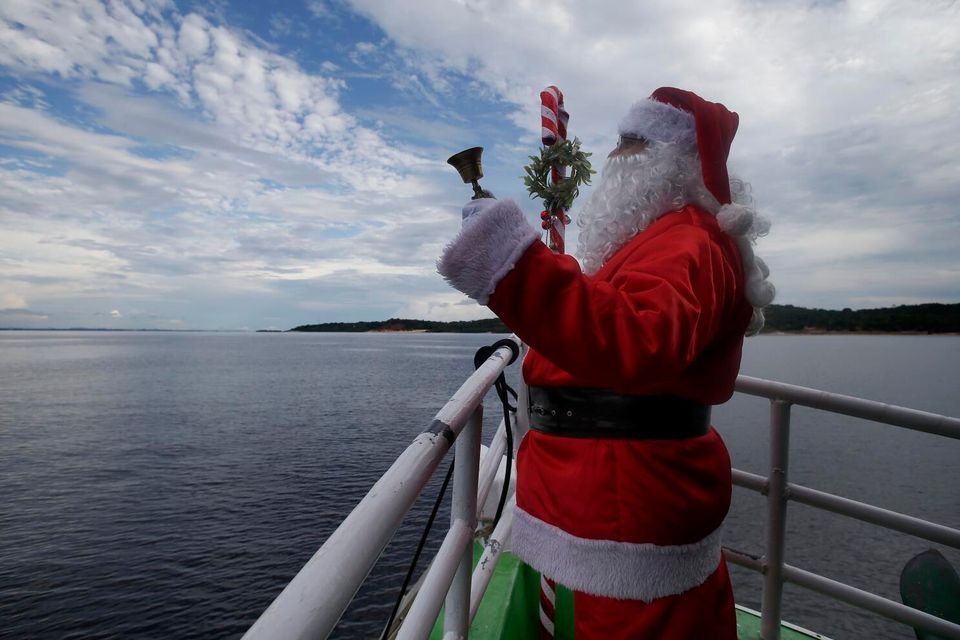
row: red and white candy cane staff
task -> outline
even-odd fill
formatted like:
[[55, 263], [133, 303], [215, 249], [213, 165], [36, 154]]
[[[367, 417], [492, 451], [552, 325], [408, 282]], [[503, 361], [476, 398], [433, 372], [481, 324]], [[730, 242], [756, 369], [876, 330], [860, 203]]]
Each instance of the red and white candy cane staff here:
[[540, 623], [538, 640], [552, 640], [555, 636], [555, 610], [556, 586], [555, 582], [541, 575], [540, 587], [539, 610], [539, 617]]
[[[540, 93], [541, 103], [541, 124], [542, 130], [541, 137], [544, 148], [567, 139], [567, 124], [570, 116], [564, 108], [563, 95], [558, 87], [550, 85]], [[565, 250], [564, 238], [567, 219], [566, 213], [561, 209], [556, 211], [545, 212], [543, 227], [548, 231], [551, 248], [558, 253], [563, 254]], [[565, 167], [554, 165], [551, 169], [551, 181], [556, 184], [565, 177]]]
[[[558, 87], [552, 85], [540, 92], [541, 104], [541, 136], [544, 148], [566, 140], [569, 115], [564, 108], [563, 95]], [[539, 606], [539, 617], [540, 623], [539, 640], [551, 640], [555, 635], [555, 582], [541, 575]], [[565, 251], [564, 237], [567, 220], [566, 212], [560, 209], [555, 211], [544, 212], [543, 221], [549, 235], [549, 246], [556, 252], [562, 255]], [[556, 184], [565, 177], [565, 167], [554, 165], [551, 169], [551, 181]]]

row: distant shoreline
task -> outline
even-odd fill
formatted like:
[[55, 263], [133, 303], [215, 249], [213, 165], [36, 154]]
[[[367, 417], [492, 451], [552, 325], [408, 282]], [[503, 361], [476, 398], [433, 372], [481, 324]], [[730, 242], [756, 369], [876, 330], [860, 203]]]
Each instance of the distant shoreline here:
[[34, 331], [57, 332], [161, 332], [166, 333], [189, 332], [193, 333], [200, 332], [209, 333], [238, 332], [242, 330], [220, 330], [198, 329], [170, 329], [148, 328], [114, 328], [104, 327], [100, 328], [92, 327], [74, 327], [66, 328], [44, 327], [0, 327], [0, 331]]
[[[841, 310], [812, 309], [787, 305], [770, 305], [763, 310], [767, 321], [762, 334], [803, 335], [960, 335], [960, 303], [928, 303], [917, 305], [902, 305], [895, 307], [853, 310], [848, 308]], [[285, 331], [274, 329], [258, 329], [257, 333], [309, 332], [344, 333], [461, 333], [510, 334], [510, 330], [498, 317], [469, 321], [438, 321], [403, 318], [391, 318], [379, 321], [333, 322], [300, 325]], [[79, 331], [104, 332], [109, 331], [138, 332], [206, 332], [210, 333], [255, 332], [248, 330], [227, 330], [136, 328], [91, 328], [85, 327], [55, 328], [8, 327], [0, 331]]]
[[759, 335], [770, 336], [834, 336], [838, 335], [865, 336], [959, 336], [960, 332], [940, 332], [918, 331], [844, 331], [813, 330], [809, 331], [765, 331]]
[[[250, 334], [261, 333], [277, 334], [298, 333], [347, 333], [352, 334], [367, 333], [390, 334], [454, 334], [458, 335], [499, 334], [511, 334], [510, 330], [496, 331], [434, 331], [423, 329], [400, 330], [396, 329], [373, 329], [352, 331], [336, 330], [314, 330], [310, 331], [284, 330], [221, 330], [179, 329], [175, 330], [159, 329], [76, 328], [59, 329], [55, 328], [0, 328], [0, 332], [38, 332], [63, 333], [72, 332], [99, 333], [112, 332], [135, 333], [246, 333]], [[758, 335], [767, 336], [803, 336], [808, 337], [827, 336], [960, 336], [960, 332], [890, 331], [832, 331], [822, 330], [800, 331], [765, 331]]]
[[[960, 334], [960, 304], [929, 303], [918, 305], [905, 305], [887, 308], [853, 310], [848, 308], [840, 310], [811, 309], [787, 305], [770, 305], [763, 310], [767, 321], [763, 334], [776, 333], [806, 335], [839, 334], [866, 335], [903, 335]], [[445, 322], [403, 318], [391, 318], [383, 321], [333, 322], [302, 325], [292, 328], [292, 332], [405, 332], [416, 331], [436, 333], [510, 333], [510, 329], [497, 318], [468, 321]]]

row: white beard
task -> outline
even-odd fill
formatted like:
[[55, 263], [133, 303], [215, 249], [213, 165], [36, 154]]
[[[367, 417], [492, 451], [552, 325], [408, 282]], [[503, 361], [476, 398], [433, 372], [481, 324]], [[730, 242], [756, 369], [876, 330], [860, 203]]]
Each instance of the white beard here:
[[720, 205], [704, 186], [698, 155], [686, 147], [674, 144], [651, 142], [643, 152], [628, 156], [618, 156], [608, 160], [603, 170], [601, 180], [576, 218], [580, 229], [577, 252], [586, 274], [595, 274], [613, 254], [662, 215], [691, 203], [699, 204], [715, 214]]
[[718, 223], [737, 243], [745, 273], [745, 296], [755, 310], [746, 335], [759, 332], [764, 322], [763, 307], [772, 302], [776, 289], [767, 280], [769, 273], [765, 263], [754, 252], [752, 246], [758, 237], [766, 234], [770, 223], [754, 211], [750, 185], [735, 177], [730, 177], [731, 202], [739, 207], [722, 212], [720, 204], [704, 185], [698, 155], [688, 147], [653, 141], [643, 152], [629, 156], [618, 156], [609, 160], [603, 170], [601, 180], [577, 217], [581, 228], [577, 252], [585, 273], [594, 274], [621, 248], [663, 215], [689, 204], [698, 204], [714, 215], [721, 214]]

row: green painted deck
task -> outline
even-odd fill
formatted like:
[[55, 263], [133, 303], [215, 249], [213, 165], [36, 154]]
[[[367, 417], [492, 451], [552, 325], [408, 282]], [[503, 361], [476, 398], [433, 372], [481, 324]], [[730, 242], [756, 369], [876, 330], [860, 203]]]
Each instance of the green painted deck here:
[[[470, 630], [470, 637], [476, 640], [518, 640], [526, 638], [537, 638], [539, 629], [539, 574], [505, 551], [501, 557]], [[558, 585], [556, 599], [555, 640], [573, 640], [573, 597], [570, 591]], [[738, 636], [740, 640], [760, 640], [760, 613], [737, 605]], [[828, 640], [824, 636], [784, 623], [781, 628], [781, 640]], [[431, 635], [431, 640], [442, 640], [442, 613]], [[474, 564], [479, 558], [483, 548], [478, 542], [474, 544]]]
[[[737, 624], [739, 640], [760, 640], [760, 613], [751, 609], [737, 605]], [[827, 637], [788, 623], [782, 623], [780, 636], [781, 640], [829, 640]]]

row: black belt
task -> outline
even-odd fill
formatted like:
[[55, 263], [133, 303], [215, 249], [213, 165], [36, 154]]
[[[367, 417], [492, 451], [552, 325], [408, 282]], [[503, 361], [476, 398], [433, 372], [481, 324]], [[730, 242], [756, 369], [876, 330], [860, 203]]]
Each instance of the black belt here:
[[548, 434], [569, 437], [611, 439], [685, 439], [704, 435], [709, 431], [711, 406], [671, 395], [642, 396], [618, 394], [604, 389], [560, 387], [531, 387], [529, 391], [530, 425], [532, 429]]

